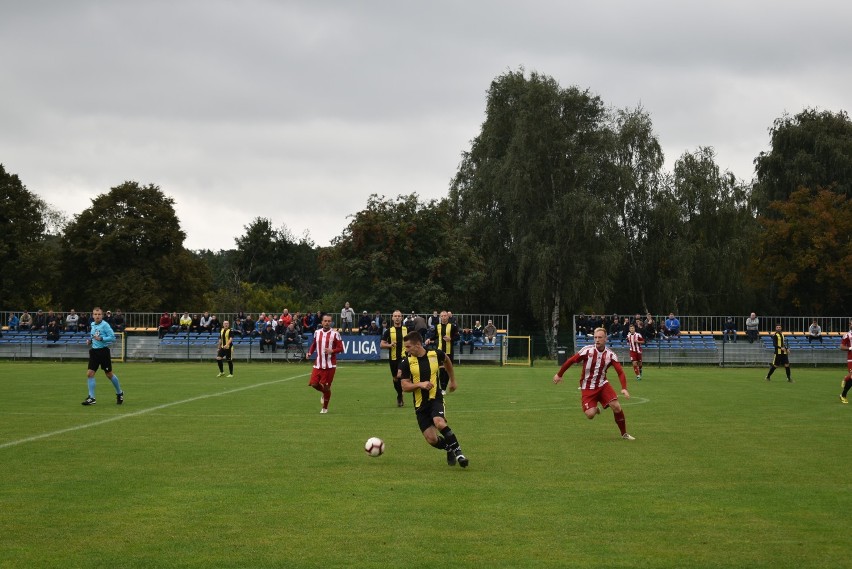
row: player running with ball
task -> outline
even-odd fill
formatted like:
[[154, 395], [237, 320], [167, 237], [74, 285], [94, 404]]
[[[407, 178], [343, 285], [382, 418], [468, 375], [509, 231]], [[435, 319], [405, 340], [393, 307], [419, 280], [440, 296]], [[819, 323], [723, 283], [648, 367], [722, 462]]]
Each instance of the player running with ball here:
[[590, 345], [583, 348], [564, 363], [552, 380], [556, 384], [562, 382], [564, 373], [575, 363], [582, 362], [583, 368], [581, 372], [580, 385], [582, 392], [582, 404], [584, 412], [590, 420], [602, 412], [597, 403], [602, 403], [603, 408], [611, 407], [623, 440], [636, 440], [626, 430], [626, 420], [616, 393], [606, 378], [606, 373], [610, 365], [615, 369], [622, 387], [621, 393], [629, 400], [630, 395], [627, 389], [627, 381], [622, 367], [613, 351], [606, 347], [607, 332], [602, 328], [596, 328], [594, 332], [594, 345]]

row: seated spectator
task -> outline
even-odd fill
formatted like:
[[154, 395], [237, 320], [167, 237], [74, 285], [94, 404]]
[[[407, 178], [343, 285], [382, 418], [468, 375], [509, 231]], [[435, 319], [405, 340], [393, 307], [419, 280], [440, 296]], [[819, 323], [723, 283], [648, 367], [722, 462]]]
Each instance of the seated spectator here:
[[86, 333], [90, 331], [90, 327], [92, 322], [92, 319], [89, 313], [80, 313], [78, 321], [78, 332]]
[[610, 320], [609, 328], [607, 329], [608, 335], [608, 339], [613, 340], [620, 339], [622, 332], [622, 325], [619, 319], [616, 317]]
[[479, 350], [479, 346], [483, 344], [484, 329], [479, 320], [477, 320], [472, 330], [472, 334], [475, 348]]
[[652, 315], [648, 313], [645, 320], [645, 332], [644, 336], [646, 340], [650, 340], [658, 338], [658, 331], [657, 324]]
[[76, 313], [75, 309], [72, 308], [68, 314], [65, 319], [65, 327], [66, 331], [72, 332], [76, 332], [78, 328], [79, 317]]
[[579, 336], [584, 336], [588, 334], [588, 324], [589, 320], [587, 316], [581, 313], [577, 318], [576, 324], [577, 334]]
[[17, 331], [19, 328], [19, 317], [12, 312], [7, 323], [9, 330], [13, 331]]
[[176, 312], [172, 312], [170, 316], [171, 322], [172, 322], [170, 331], [174, 333], [178, 332], [180, 329], [180, 318]]
[[125, 317], [122, 312], [121, 309], [117, 309], [112, 319], [111, 325], [113, 328], [114, 332], [124, 332], [126, 328], [126, 324]]
[[286, 330], [293, 321], [293, 316], [290, 314], [288, 309], [284, 308], [281, 315], [278, 320], [279, 322], [279, 328], [286, 331]]
[[184, 312], [180, 318], [179, 323], [181, 331], [190, 331], [192, 328], [192, 318], [188, 312]]
[[752, 312], [745, 322], [746, 326], [746, 332], [749, 343], [753, 343], [758, 339], [759, 329], [759, 320], [756, 316], [756, 313]]
[[208, 332], [208, 333], [212, 331], [212, 319], [208, 311], [205, 311], [199, 320], [199, 324], [198, 325], [199, 331], [204, 331]]
[[430, 350], [435, 350], [437, 347], [437, 328], [433, 328], [429, 329], [428, 328], [423, 336], [424, 340], [423, 345], [425, 349]]
[[723, 327], [723, 343], [730, 341], [736, 344], [737, 338], [737, 332], [736, 325], [734, 321], [733, 317], [729, 316], [726, 321]]
[[496, 341], [496, 328], [493, 323], [493, 321], [489, 319], [484, 329], [485, 343], [488, 349], [493, 349], [495, 345]]
[[34, 325], [34, 321], [32, 315], [28, 311], [24, 310], [19, 319], [19, 330], [31, 330]]
[[256, 324], [250, 313], [242, 321], [241, 335], [248, 336], [252, 338], [256, 337], [258, 333], [256, 329]]
[[302, 321], [302, 326], [303, 334], [313, 334], [316, 329], [316, 322], [315, 317], [313, 313], [308, 312], [303, 316]]
[[291, 346], [298, 347], [301, 351], [303, 344], [303, 339], [301, 335], [297, 330], [294, 323], [291, 321], [290, 325], [285, 330], [283, 337], [283, 343], [285, 350]]
[[384, 320], [380, 311], [376, 310], [373, 316], [373, 320], [376, 324], [378, 330], [381, 331], [383, 330], [383, 326]]
[[57, 342], [59, 339], [61, 331], [61, 327], [60, 323], [58, 319], [54, 318], [47, 323], [46, 334], [48, 341]]
[[809, 343], [815, 340], [822, 342], [823, 338], [821, 332], [821, 328], [818, 324], [816, 319], [814, 319], [809, 327], [807, 335]]
[[675, 317], [673, 313], [670, 313], [668, 317], [665, 321], [663, 325], [663, 336], [667, 339], [677, 338], [680, 334], [681, 330], [681, 326], [678, 318]]
[[364, 310], [359, 318], [358, 325], [358, 329], [360, 334], [364, 335], [369, 333], [371, 320], [368, 311]]
[[103, 320], [107, 322], [113, 329], [114, 331], [113, 322], [113, 316], [111, 311], [107, 310], [104, 315]]
[[629, 332], [630, 324], [630, 317], [623, 317], [621, 324], [621, 330], [620, 339], [626, 340], [627, 336]]
[[474, 342], [473, 338], [472, 329], [468, 328], [463, 328], [460, 334], [460, 344], [459, 353], [462, 354], [464, 353], [464, 347], [469, 345], [470, 354], [473, 354], [474, 348]]
[[277, 336], [271, 322], [266, 322], [263, 330], [260, 335], [260, 352], [264, 353], [266, 348], [270, 348], [274, 354], [277, 349]]
[[209, 324], [211, 333], [218, 333], [222, 326], [220, 322], [215, 314], [210, 316], [210, 320]]
[[37, 331], [44, 331], [46, 328], [46, 316], [42, 310], [38, 310], [33, 322], [32, 330]]
[[202, 318], [197, 314], [191, 314], [191, 320], [190, 331], [195, 332], [200, 332], [203, 330], [200, 323]]
[[292, 322], [297, 331], [301, 335], [303, 332], [303, 315], [297, 311], [293, 316]]
[[158, 333], [159, 339], [162, 339], [166, 333], [170, 332], [172, 327], [172, 320], [168, 312], [163, 312], [159, 320]]
[[377, 322], [375, 320], [371, 320], [370, 325], [366, 333], [368, 335], [382, 335], [382, 331], [378, 326]]

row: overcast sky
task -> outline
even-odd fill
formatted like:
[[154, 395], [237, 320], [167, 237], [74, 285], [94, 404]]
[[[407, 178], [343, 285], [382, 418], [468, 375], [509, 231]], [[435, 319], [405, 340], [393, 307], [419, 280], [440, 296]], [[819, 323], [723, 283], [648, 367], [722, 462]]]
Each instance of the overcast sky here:
[[35, 194], [71, 217], [90, 207], [92, 199], [127, 180], [156, 185], [174, 199], [188, 249], [231, 249], [244, 226], [261, 216], [301, 237], [306, 230], [317, 245], [329, 245], [373, 193], [389, 197], [415, 192], [425, 199], [445, 197], [462, 155], [481, 128], [488, 84], [503, 72], [523, 67], [553, 77], [561, 86], [587, 88], [615, 108], [642, 106], [651, 116], [670, 169], [675, 158], [700, 146], [714, 146], [719, 166], [748, 181], [753, 177], [753, 159], [768, 146], [768, 127], [785, 112], [796, 114], [806, 107], [849, 112], [852, 93], [852, 2], [815, 0], [804, 2], [729, 0], [710, 2], [675, 0], [575, 2], [561, 1], [199, 1], [0, 1], [0, 162]]

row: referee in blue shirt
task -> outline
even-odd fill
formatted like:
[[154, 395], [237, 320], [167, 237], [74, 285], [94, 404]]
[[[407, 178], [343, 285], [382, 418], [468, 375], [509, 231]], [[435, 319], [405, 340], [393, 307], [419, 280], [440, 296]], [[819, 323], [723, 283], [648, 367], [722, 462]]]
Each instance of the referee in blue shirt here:
[[103, 310], [99, 307], [95, 307], [92, 312], [93, 323], [90, 328], [90, 337], [86, 342], [91, 346], [89, 352], [88, 375], [88, 397], [81, 404], [87, 406], [96, 404], [95, 391], [96, 382], [95, 373], [99, 367], [103, 369], [107, 377], [112, 383], [116, 391], [116, 402], [119, 406], [124, 402], [124, 394], [120, 386], [118, 376], [113, 373], [110, 350], [109, 346], [115, 341], [115, 335], [111, 327], [103, 318]]

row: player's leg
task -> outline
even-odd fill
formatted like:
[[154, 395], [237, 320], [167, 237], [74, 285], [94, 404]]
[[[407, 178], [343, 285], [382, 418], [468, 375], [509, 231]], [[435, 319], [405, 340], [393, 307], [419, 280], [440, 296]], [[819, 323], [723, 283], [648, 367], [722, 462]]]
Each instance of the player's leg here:
[[790, 366], [788, 361], [785, 365], [785, 371], [787, 379], [787, 381], [792, 383], [793, 381], [791, 377], [791, 371]]
[[852, 387], [852, 360], [848, 364], [848, 369], [849, 373], [844, 377], [841, 383], [843, 390], [840, 396], [841, 403], [847, 404], [848, 402], [847, 396], [849, 392]]
[[323, 398], [323, 411], [327, 412], [332, 393], [331, 386], [334, 379], [336, 368], [329, 368], [331, 369], [322, 370], [320, 385], [322, 388]]
[[602, 410], [598, 407], [597, 394], [595, 391], [587, 392], [584, 390], [582, 393], [582, 408], [584, 413], [587, 417], [590, 420], [594, 419], [596, 415], [600, 414]]
[[397, 397], [397, 407], [404, 407], [403, 390], [402, 392], [401, 382], [398, 377], [398, 361], [390, 359], [389, 362], [391, 375], [392, 379], [392, 383], [396, 393]]
[[219, 372], [216, 377], [222, 377], [224, 374], [224, 370], [221, 353], [217, 353], [216, 361], [218, 366]]
[[627, 434], [626, 427], [626, 418], [624, 414], [623, 410], [617, 398], [609, 402], [609, 407], [611, 407], [613, 411], [613, 416], [616, 423], [623, 438], [627, 438], [625, 435]]
[[766, 381], [770, 381], [770, 379], [776, 368], [775, 362], [774, 358], [773, 361], [770, 365], [768, 372], [765, 378]]
[[111, 382], [114, 387], [116, 394], [116, 404], [121, 405], [124, 401], [124, 394], [119, 382], [119, 379], [112, 369], [111, 356], [110, 352], [106, 351], [102, 365], [107, 377]]
[[89, 354], [89, 360], [87, 370], [87, 379], [88, 397], [81, 403], [84, 405], [91, 405], [96, 403], [95, 395], [95, 390], [96, 384], [95, 375], [97, 370], [100, 366], [96, 351], [94, 349], [90, 349]]
[[234, 368], [233, 366], [233, 362], [232, 358], [233, 348], [232, 348], [228, 350], [227, 351], [226, 358], [228, 365], [229, 372], [229, 376], [227, 377], [233, 377]]
[[447, 453], [447, 463], [451, 466], [457, 463], [464, 468], [468, 466], [469, 461], [462, 451], [458, 440], [455, 434], [449, 426], [443, 416], [438, 415], [433, 417], [433, 422], [434, 426], [442, 435]]

